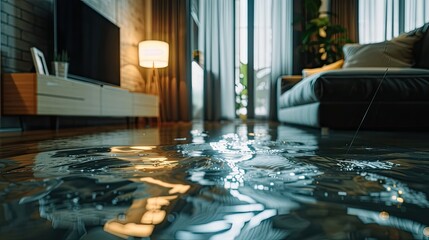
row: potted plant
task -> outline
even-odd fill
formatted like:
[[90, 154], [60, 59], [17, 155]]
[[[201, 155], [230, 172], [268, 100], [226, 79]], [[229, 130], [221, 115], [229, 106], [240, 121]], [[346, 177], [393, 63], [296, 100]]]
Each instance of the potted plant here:
[[53, 73], [54, 71], [55, 76], [60, 77], [67, 78], [68, 71], [69, 59], [67, 52], [64, 50], [60, 52], [62, 53], [56, 54], [55, 53], [54, 60], [52, 63]]
[[346, 35], [346, 30], [343, 26], [331, 24], [328, 17], [319, 17], [310, 20], [306, 25], [306, 27], [303, 33], [302, 46], [303, 50], [309, 54], [311, 60], [310, 64], [316, 67], [318, 67], [335, 62], [343, 58], [342, 49], [343, 45], [350, 42]]
[[[328, 15], [332, 14], [328, 12], [320, 12], [321, 0], [304, 0], [305, 13], [299, 22], [296, 22], [301, 24], [302, 36], [300, 48], [305, 55], [306, 61], [303, 67], [311, 68], [318, 67], [335, 62], [343, 57], [342, 48], [344, 44], [351, 42], [347, 35], [347, 30], [340, 25], [332, 24]], [[321, 13], [322, 13], [326, 16], [321, 16]]]

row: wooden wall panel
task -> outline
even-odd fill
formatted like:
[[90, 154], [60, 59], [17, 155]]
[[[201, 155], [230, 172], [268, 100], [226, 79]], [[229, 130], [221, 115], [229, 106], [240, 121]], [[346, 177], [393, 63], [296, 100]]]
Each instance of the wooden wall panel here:
[[32, 73], [14, 73], [12, 74], [4, 74], [2, 81], [2, 110], [4, 115], [29, 115], [36, 114], [37, 110], [36, 93], [36, 74]]

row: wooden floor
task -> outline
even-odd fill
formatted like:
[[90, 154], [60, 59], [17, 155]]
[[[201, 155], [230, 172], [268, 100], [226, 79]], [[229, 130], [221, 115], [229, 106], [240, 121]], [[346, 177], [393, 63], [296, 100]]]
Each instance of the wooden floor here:
[[[305, 128], [264, 121], [248, 122], [234, 121], [236, 122], [225, 122], [207, 123], [201, 122], [168, 124], [164, 124], [159, 127], [146, 127], [138, 126], [130, 128], [125, 125], [62, 129], [57, 131], [51, 130], [41, 130], [18, 132], [0, 133], [0, 158], [29, 153], [68, 148], [79, 148], [88, 146], [141, 145], [174, 145], [186, 143], [199, 143], [219, 140], [223, 136], [227, 134], [246, 134], [249, 139], [263, 137], [269, 140], [280, 140], [299, 141], [304, 143], [315, 144], [320, 148], [324, 146], [344, 148], [348, 147], [355, 133], [354, 131], [321, 130], [312, 128]], [[354, 146], [363, 146], [373, 148], [388, 147], [425, 148], [429, 149], [428, 132], [393, 132], [361, 131], [357, 136]]]
[[[0, 196], [3, 208], [0, 212], [0, 222], [4, 223], [0, 230], [0, 239], [124, 239], [112, 237], [114, 226], [126, 223], [132, 226], [153, 227], [149, 233], [157, 239], [192, 239], [183, 234], [180, 238], [174, 234], [194, 229], [197, 237], [202, 238], [216, 233], [224, 238], [225, 229], [209, 229], [224, 219], [223, 226], [233, 226], [228, 219], [241, 221], [239, 216], [252, 216], [252, 220], [245, 219], [242, 224], [261, 224], [258, 228], [242, 229], [242, 239], [286, 239], [291, 230], [297, 232], [295, 239], [327, 239], [352, 237], [356, 239], [424, 239], [421, 230], [428, 225], [427, 176], [429, 169], [429, 144], [427, 132], [388, 132], [366, 131], [359, 132], [350, 151], [348, 149], [355, 132], [307, 128], [262, 121], [250, 122], [233, 122], [164, 124], [158, 127], [128, 127], [123, 125], [106, 127], [63, 129], [56, 131], [30, 131], [0, 134]], [[172, 222], [143, 222], [144, 216], [160, 216]], [[393, 216], [369, 224], [363, 221], [377, 216]], [[282, 228], [286, 235], [277, 235]], [[266, 213], [272, 214], [262, 220]]]

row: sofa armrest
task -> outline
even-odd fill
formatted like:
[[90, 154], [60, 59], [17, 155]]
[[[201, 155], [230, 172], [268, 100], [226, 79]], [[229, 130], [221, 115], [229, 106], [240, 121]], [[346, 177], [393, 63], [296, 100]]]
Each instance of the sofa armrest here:
[[[284, 76], [280, 76], [277, 80], [277, 86], [276, 93], [277, 91], [276, 101], [277, 101], [279, 101], [281, 95], [285, 92], [290, 89], [296, 84], [303, 79], [301, 75], [282, 75]], [[277, 114], [279, 111], [279, 106], [278, 102], [277, 103]]]
[[280, 76], [278, 79], [278, 81], [277, 86], [279, 91], [280, 89], [279, 95], [283, 94], [285, 92], [291, 88], [300, 81], [302, 80], [302, 76], [300, 75], [283, 75], [285, 76]]

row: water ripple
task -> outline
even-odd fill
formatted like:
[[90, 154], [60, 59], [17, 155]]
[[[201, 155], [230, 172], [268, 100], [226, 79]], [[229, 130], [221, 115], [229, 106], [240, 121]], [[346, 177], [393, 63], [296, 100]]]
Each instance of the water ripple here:
[[[427, 217], [429, 206], [427, 186], [429, 165], [427, 152], [413, 152], [401, 151], [369, 155], [365, 149], [348, 156], [337, 154], [321, 154], [317, 146], [291, 141], [270, 141], [265, 133], [250, 134], [227, 134], [215, 142], [182, 144], [175, 146], [110, 146], [92, 147], [41, 152], [0, 161], [2, 180], [0, 184], [0, 197], [10, 209], [20, 206], [38, 206], [32, 214], [52, 223], [53, 229], [67, 229], [77, 236], [84, 236], [93, 227], [102, 226], [105, 232], [121, 237], [142, 237], [189, 239], [257, 239], [346, 238], [352, 234], [357, 238], [376, 237], [379, 229], [393, 229], [404, 238], [424, 238], [422, 232], [429, 223]], [[205, 138], [206, 133], [196, 131], [191, 134]], [[357, 227], [355, 229], [346, 229], [345, 225]], [[383, 222], [382, 218], [391, 220]]]

